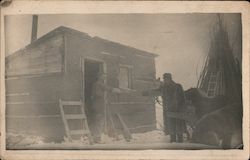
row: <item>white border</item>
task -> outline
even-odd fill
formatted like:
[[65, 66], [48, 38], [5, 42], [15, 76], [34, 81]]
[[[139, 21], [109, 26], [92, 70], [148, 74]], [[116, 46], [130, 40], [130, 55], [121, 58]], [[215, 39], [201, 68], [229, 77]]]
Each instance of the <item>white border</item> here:
[[[0, 85], [1, 97], [0, 101], [1, 103], [1, 134], [2, 132], [1, 141], [1, 154], [3, 159], [23, 159], [27, 160], [32, 159], [48, 159], [52, 160], [57, 159], [215, 159], [213, 160], [220, 159], [248, 159], [249, 155], [249, 60], [250, 50], [249, 31], [250, 27], [249, 22], [249, 9], [250, 11], [249, 3], [233, 1], [229, 2], [225, 1], [221, 2], [216, 1], [205, 2], [197, 1], [193, 2], [183, 1], [171, 1], [167, 2], [161, 1], [118, 1], [44, 1], [29, 1], [25, 0], [19, 1], [14, 0], [11, 5], [5, 8], [1, 8], [1, 71], [1, 81]], [[135, 151], [72, 151], [68, 150], [64, 151], [60, 150], [46, 151], [47, 150], [31, 151], [5, 151], [5, 118], [3, 113], [5, 113], [5, 97], [4, 74], [5, 68], [4, 44], [5, 46], [4, 37], [4, 15], [27, 14], [71, 14], [73, 13], [77, 14], [84, 13], [242, 13], [243, 37], [243, 94], [243, 99], [244, 111], [243, 126], [244, 132], [243, 136], [244, 142], [244, 150], [194, 150], [190, 151], [186, 150], [157, 150]]]

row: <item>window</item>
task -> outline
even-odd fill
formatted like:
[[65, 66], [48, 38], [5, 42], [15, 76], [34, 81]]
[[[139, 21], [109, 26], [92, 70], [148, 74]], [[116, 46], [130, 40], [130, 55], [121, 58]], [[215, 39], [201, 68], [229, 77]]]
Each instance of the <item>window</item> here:
[[132, 88], [131, 85], [132, 87], [131, 82], [131, 68], [127, 67], [121, 66], [119, 72], [119, 88], [127, 89]]

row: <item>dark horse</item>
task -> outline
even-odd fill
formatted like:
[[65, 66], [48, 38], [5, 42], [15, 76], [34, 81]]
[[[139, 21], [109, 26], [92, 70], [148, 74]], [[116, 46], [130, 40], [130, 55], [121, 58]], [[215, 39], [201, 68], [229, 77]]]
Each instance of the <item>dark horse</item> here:
[[215, 111], [205, 115], [202, 118], [197, 121], [195, 127], [192, 139], [192, 142], [196, 143], [200, 143], [213, 145], [222, 147], [223, 149], [238, 148], [242, 145], [242, 108], [240, 103], [236, 103], [234, 104], [228, 105]]
[[196, 116], [198, 120], [196, 121], [192, 138], [192, 142], [196, 143], [200, 143], [220, 146], [225, 149], [231, 148], [235, 148], [242, 144], [242, 126], [241, 128], [242, 122], [242, 103], [233, 103], [233, 104], [229, 101], [224, 96], [220, 96], [213, 98], [209, 98], [198, 89], [196, 88], [192, 88], [185, 91], [186, 100], [191, 101], [196, 111]]
[[206, 96], [206, 94], [202, 92], [202, 91], [197, 88], [191, 88], [187, 90], [186, 89], [185, 94], [186, 100], [191, 102], [195, 109], [196, 114], [196, 118], [199, 119], [206, 114], [207, 114], [225, 106], [227, 103], [226, 98], [223, 96], [218, 96], [214, 98], [210, 98]]

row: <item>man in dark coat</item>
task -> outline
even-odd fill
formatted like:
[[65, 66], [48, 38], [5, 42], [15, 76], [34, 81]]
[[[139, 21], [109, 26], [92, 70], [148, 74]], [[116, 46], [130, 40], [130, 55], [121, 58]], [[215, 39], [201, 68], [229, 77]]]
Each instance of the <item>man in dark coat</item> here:
[[105, 116], [105, 93], [105, 91], [107, 96], [107, 92], [112, 93], [120, 93], [120, 90], [117, 88], [110, 87], [105, 84], [105, 78], [103, 74], [101, 72], [97, 78], [97, 81], [93, 84], [92, 91], [92, 96], [91, 98], [92, 102], [91, 111], [90, 120], [92, 123], [92, 125], [90, 125], [90, 128], [93, 136], [94, 142], [99, 143], [101, 140], [101, 134], [102, 134], [104, 130]]
[[179, 116], [170, 116], [174, 113], [175, 115], [183, 112], [185, 108], [185, 101], [184, 92], [181, 85], [176, 83], [172, 80], [172, 75], [169, 73], [165, 73], [163, 76], [164, 81], [163, 82], [158, 89], [155, 89], [146, 93], [144, 91], [144, 95], [156, 95], [157, 94], [162, 96], [163, 104], [163, 113], [164, 127], [164, 131], [166, 135], [170, 134], [171, 140], [171, 142], [183, 142], [183, 134], [186, 130], [185, 122], [183, 119], [177, 118]]
[[165, 73], [163, 76], [164, 81], [162, 85], [159, 88], [162, 94], [163, 106], [163, 116], [164, 120], [165, 132], [166, 134], [169, 133], [171, 138], [171, 142], [183, 142], [183, 134], [185, 130], [185, 121], [181, 119], [173, 118], [172, 118], [168, 116], [168, 112], [174, 112], [179, 113], [183, 112], [185, 104], [184, 92], [181, 85], [174, 82], [170, 73]]
[[92, 102], [90, 120], [90, 129], [92, 133], [94, 141], [95, 142], [100, 142], [102, 133], [104, 128], [104, 112], [105, 106], [104, 108], [105, 103], [104, 94], [105, 90], [104, 77], [101, 75], [100, 74], [96, 81], [93, 85], [92, 90], [92, 98], [91, 96]]

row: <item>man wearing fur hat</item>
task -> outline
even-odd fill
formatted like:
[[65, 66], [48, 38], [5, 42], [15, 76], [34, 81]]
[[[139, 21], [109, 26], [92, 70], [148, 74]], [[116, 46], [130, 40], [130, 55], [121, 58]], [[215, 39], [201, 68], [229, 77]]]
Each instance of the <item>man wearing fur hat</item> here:
[[147, 95], [156, 94], [158, 91], [158, 95], [161, 95], [163, 102], [163, 110], [164, 130], [165, 134], [168, 135], [169, 133], [171, 140], [171, 142], [183, 142], [183, 133], [184, 133], [186, 129], [185, 122], [184, 120], [177, 118], [172, 117], [174, 116], [169, 116], [169, 113], [181, 113], [184, 111], [185, 105], [185, 101], [184, 92], [181, 85], [177, 83], [172, 80], [172, 76], [170, 73], [166, 73], [164, 74], [163, 75], [163, 82], [160, 86], [160, 87], [151, 91], [147, 92], [143, 92], [143, 95]]

